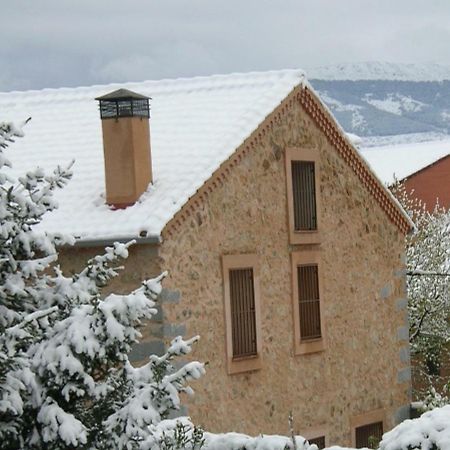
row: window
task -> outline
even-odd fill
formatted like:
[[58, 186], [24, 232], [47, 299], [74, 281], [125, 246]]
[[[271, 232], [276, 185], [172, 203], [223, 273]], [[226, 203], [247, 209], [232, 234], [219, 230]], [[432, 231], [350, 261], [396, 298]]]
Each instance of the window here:
[[320, 200], [318, 194], [317, 185], [319, 178], [318, 151], [309, 149], [286, 149], [286, 171], [290, 242], [293, 244], [309, 244], [320, 243], [319, 228]]
[[310, 231], [317, 230], [316, 196], [315, 193], [315, 163], [307, 161], [291, 161], [292, 177], [293, 199], [294, 223], [294, 231]]
[[356, 437], [356, 448], [361, 448], [365, 447], [373, 449], [377, 449], [382, 438], [383, 432], [383, 422], [376, 422], [369, 424], [363, 426], [357, 427], [355, 431]]
[[317, 437], [309, 439], [308, 440], [308, 441], [310, 445], [314, 444], [317, 445], [318, 449], [320, 450], [324, 449], [326, 445], [325, 442], [325, 436], [319, 436], [321, 437]]
[[359, 448], [365, 447], [374, 449], [378, 448], [382, 437], [385, 423], [385, 413], [383, 409], [379, 409], [364, 413], [359, 415], [351, 419], [352, 435], [352, 446]]
[[300, 332], [301, 340], [307, 340], [321, 338], [320, 307], [318, 272], [318, 266], [315, 264], [311, 265], [303, 265], [297, 266], [298, 293], [299, 303]]
[[328, 443], [326, 437], [328, 433], [326, 425], [320, 426], [304, 430], [300, 430], [300, 434], [308, 440], [309, 444], [314, 444], [318, 446], [319, 450], [326, 448]]
[[311, 353], [324, 350], [323, 302], [321, 291], [320, 264], [319, 265], [320, 251], [305, 250], [300, 252], [292, 252], [292, 256], [293, 301], [295, 352], [297, 354]]
[[230, 293], [230, 301], [233, 354], [233, 359], [257, 355], [256, 338], [256, 321], [254, 291], [254, 277], [253, 268], [246, 268], [244, 269], [230, 269], [229, 273]]
[[259, 369], [261, 365], [261, 346], [259, 284], [259, 272], [256, 255], [247, 254], [245, 255], [227, 255], [222, 257], [223, 268], [226, 334], [227, 365], [229, 374]]

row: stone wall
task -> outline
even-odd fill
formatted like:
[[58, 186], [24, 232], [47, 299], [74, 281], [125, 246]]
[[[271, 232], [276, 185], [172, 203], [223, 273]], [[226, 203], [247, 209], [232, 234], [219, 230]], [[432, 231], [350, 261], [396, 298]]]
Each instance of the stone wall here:
[[[180, 303], [167, 304], [164, 310], [168, 325], [187, 331], [188, 336], [199, 334], [202, 338], [191, 357], [208, 363], [206, 377], [194, 384], [196, 395], [188, 401], [188, 411], [194, 420], [213, 432], [238, 431], [250, 434], [265, 433], [288, 434], [288, 414], [293, 411], [296, 432], [303, 433], [312, 428], [320, 427], [327, 432], [327, 444], [351, 445], [350, 417], [381, 408], [385, 409], [388, 429], [407, 415], [410, 392], [410, 370], [402, 235], [299, 106], [294, 105], [230, 173], [228, 179], [212, 192], [199, 210], [183, 223], [176, 236], [163, 242], [160, 253], [162, 267], [171, 272], [165, 288], [181, 292]], [[294, 356], [290, 253], [305, 247], [289, 245], [284, 154], [287, 147], [311, 148], [320, 154], [320, 189], [323, 231], [320, 248], [326, 341], [325, 352]], [[226, 373], [224, 307], [221, 262], [222, 254], [255, 253], [259, 256], [262, 324], [262, 348], [263, 368], [257, 371], [232, 375]]]

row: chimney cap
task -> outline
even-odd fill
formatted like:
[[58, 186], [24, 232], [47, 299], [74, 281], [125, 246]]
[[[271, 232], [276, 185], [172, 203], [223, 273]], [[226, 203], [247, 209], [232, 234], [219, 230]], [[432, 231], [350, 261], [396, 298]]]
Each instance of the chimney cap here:
[[131, 100], [135, 99], [139, 100], [146, 99], [151, 99], [151, 97], [148, 97], [129, 90], [121, 88], [112, 92], [96, 98], [94, 99], [99, 101], [104, 100], [108, 100], [112, 101], [117, 100]]
[[119, 89], [95, 99], [100, 102], [99, 104], [101, 119], [117, 119], [120, 117], [141, 117], [149, 118], [150, 114], [149, 97], [136, 93], [126, 89]]

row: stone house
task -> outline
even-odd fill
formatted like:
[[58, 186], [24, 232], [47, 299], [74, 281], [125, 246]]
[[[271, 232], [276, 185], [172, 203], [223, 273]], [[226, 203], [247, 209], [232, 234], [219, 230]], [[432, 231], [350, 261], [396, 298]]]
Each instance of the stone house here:
[[[140, 83], [0, 94], [0, 106], [14, 121], [33, 116], [25, 137], [14, 146], [15, 171], [38, 165], [46, 168], [75, 159], [73, 182], [57, 195], [61, 206], [41, 225], [49, 232], [68, 232], [78, 236], [78, 244], [62, 250], [62, 265], [69, 272], [112, 241], [136, 239], [122, 276], [111, 289], [127, 291], [138, 286], [140, 281], [168, 269], [157, 321], [143, 327], [143, 338], [130, 356], [138, 363], [152, 351], [162, 351], [166, 341], [177, 334], [202, 336], [192, 357], [209, 363], [206, 377], [195, 384], [196, 396], [186, 400], [187, 412], [195, 422], [214, 432], [233, 430], [248, 433], [288, 433], [288, 413], [293, 412], [295, 431], [321, 444], [365, 445], [369, 435], [376, 435], [409, 416], [411, 383], [404, 271], [404, 237], [412, 225], [357, 152], [300, 71], [279, 71]], [[100, 120], [95, 97], [100, 99]], [[148, 96], [152, 114], [148, 121]]]

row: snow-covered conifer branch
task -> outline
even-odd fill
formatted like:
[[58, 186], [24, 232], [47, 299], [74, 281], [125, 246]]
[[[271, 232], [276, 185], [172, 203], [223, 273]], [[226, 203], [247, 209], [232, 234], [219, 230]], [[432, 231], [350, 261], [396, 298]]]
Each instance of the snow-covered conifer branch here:
[[112, 293], [103, 298], [101, 290], [121, 270], [118, 261], [128, 257], [128, 249], [134, 242], [118, 243], [106, 248], [104, 254], [91, 258], [85, 267], [75, 275], [65, 276], [58, 264], [57, 244], [74, 242], [73, 237], [40, 233], [33, 229], [48, 213], [57, 207], [55, 192], [70, 181], [72, 163], [65, 168], [58, 167], [49, 176], [40, 168], [28, 172], [17, 180], [2, 170], [12, 164], [3, 152], [16, 138], [24, 136], [21, 128], [9, 123], [0, 123], [0, 441], [12, 448], [49, 449], [85, 449], [138, 448], [152, 434], [148, 425], [156, 425], [171, 411], [180, 407], [179, 393], [190, 391], [188, 382], [204, 374], [203, 364], [192, 362], [176, 369], [171, 363], [176, 357], [189, 353], [196, 338], [184, 342], [181, 338], [174, 340], [166, 355], [150, 359], [143, 367], [135, 368], [130, 364], [127, 354], [140, 336], [139, 325], [156, 313], [156, 300], [162, 289], [161, 283], [166, 273], [145, 282], [131, 293]]

